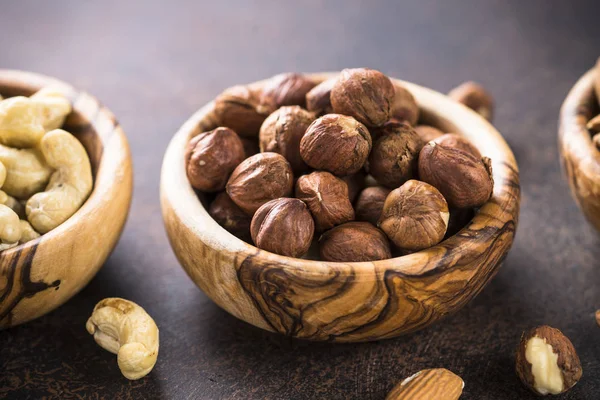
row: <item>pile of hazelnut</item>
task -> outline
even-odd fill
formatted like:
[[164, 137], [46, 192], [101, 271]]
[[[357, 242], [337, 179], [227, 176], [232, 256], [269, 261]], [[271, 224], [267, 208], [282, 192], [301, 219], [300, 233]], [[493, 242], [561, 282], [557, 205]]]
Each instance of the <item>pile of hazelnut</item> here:
[[[217, 194], [209, 207], [209, 213], [220, 225], [236, 236], [270, 252], [292, 257], [305, 257], [315, 238], [318, 243], [319, 258], [327, 261], [348, 262], [381, 260], [431, 247], [458, 231], [472, 218], [474, 210], [488, 201], [493, 189], [490, 162], [465, 138], [456, 134], [445, 134], [433, 126], [419, 125], [419, 107], [411, 93], [374, 69], [344, 69], [338, 76], [318, 84], [306, 76], [292, 72], [272, 77], [259, 91], [245, 85], [228, 88], [215, 99], [213, 112], [218, 128], [197, 135], [190, 140], [185, 157], [187, 175], [192, 186], [200, 192]], [[467, 83], [452, 91], [449, 95], [491, 119], [492, 100], [479, 85]]]

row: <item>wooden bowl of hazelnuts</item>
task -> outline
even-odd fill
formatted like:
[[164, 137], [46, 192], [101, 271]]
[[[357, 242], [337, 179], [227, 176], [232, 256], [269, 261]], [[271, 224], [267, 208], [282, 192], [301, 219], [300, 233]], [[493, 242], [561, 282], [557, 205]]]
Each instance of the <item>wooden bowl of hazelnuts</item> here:
[[[164, 221], [173, 250], [189, 276], [213, 301], [233, 315], [260, 328], [303, 339], [342, 342], [378, 340], [420, 330], [468, 303], [493, 277], [512, 244], [518, 219], [520, 196], [518, 168], [512, 152], [500, 135], [482, 116], [448, 97], [421, 86], [389, 78], [375, 70], [360, 68], [320, 74], [280, 74], [270, 79], [228, 89], [193, 115], [174, 136], [165, 154], [161, 179], [161, 201]], [[469, 85], [453, 94], [484, 108], [486, 97]]]
[[560, 114], [558, 135], [560, 155], [563, 167], [568, 179], [572, 194], [577, 203], [587, 219], [600, 232], [600, 58], [596, 66], [581, 77], [568, 94], [561, 108]]

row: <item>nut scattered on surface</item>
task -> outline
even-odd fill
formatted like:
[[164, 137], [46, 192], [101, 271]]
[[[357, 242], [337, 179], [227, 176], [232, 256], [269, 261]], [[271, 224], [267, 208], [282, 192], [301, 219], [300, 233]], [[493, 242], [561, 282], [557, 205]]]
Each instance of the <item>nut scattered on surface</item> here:
[[300, 153], [304, 161], [311, 167], [328, 171], [338, 176], [343, 176], [355, 173], [362, 168], [371, 150], [372, 144], [369, 132], [365, 126], [353, 118], [348, 116], [336, 114], [328, 114], [315, 120], [308, 128], [300, 143]]
[[386, 198], [380, 219], [379, 226], [396, 246], [405, 250], [416, 251], [436, 245], [443, 239], [448, 226], [449, 210], [446, 201], [440, 192], [434, 187], [427, 183], [415, 180], [411, 180], [391, 192]]
[[416, 102], [413, 95], [406, 89], [399, 85], [395, 85], [395, 93], [394, 102], [392, 108], [392, 117], [402, 122], [405, 122], [413, 126], [417, 124], [419, 117], [419, 107]]
[[305, 107], [306, 103], [306, 95], [315, 86], [314, 82], [303, 75], [298, 73], [282, 73], [269, 79], [262, 92], [261, 99], [261, 103], [269, 106], [274, 104], [276, 108], [295, 105]]
[[291, 257], [300, 257], [307, 252], [311, 244], [314, 233], [314, 224], [313, 219], [305, 203], [301, 200], [290, 198], [279, 198], [268, 202], [259, 208], [252, 219], [251, 226], [251, 236], [257, 247], [278, 254]]
[[590, 132], [595, 133], [599, 133], [600, 131], [600, 115], [597, 115], [597, 116], [591, 119], [587, 124], [587, 128]]
[[276, 108], [274, 104], [261, 103], [260, 94], [246, 86], [239, 85], [228, 88], [215, 99], [214, 112], [219, 126], [225, 126], [231, 129], [241, 136], [250, 137], [256, 137], [263, 122]]
[[337, 262], [357, 262], [381, 260], [391, 258], [391, 251], [388, 239], [382, 231], [371, 224], [367, 222], [349, 222], [338, 226], [324, 233], [319, 240], [319, 249], [320, 255], [323, 260]]
[[429, 369], [421, 371], [407, 378], [399, 384], [394, 387], [391, 392], [387, 395], [386, 400], [456, 400], [460, 398], [464, 387], [464, 382], [459, 376], [444, 368], [438, 368], [436, 369]]
[[494, 101], [490, 94], [480, 85], [472, 81], [468, 81], [451, 90], [447, 95], [454, 100], [459, 102], [470, 108], [489, 121], [492, 121], [494, 109]]
[[377, 225], [382, 213], [384, 203], [391, 190], [383, 186], [367, 187], [360, 193], [356, 202], [355, 207], [356, 219], [362, 221], [367, 221], [374, 225]]
[[234, 170], [229, 179], [226, 186], [226, 190], [231, 199], [243, 210], [251, 216], [257, 209], [268, 201], [282, 197], [287, 197], [292, 193], [293, 187], [293, 173], [290, 165], [282, 155], [275, 153], [268, 152], [257, 154], [245, 160]]
[[391, 118], [395, 92], [394, 86], [388, 77], [376, 70], [365, 68], [357, 68], [355, 69], [346, 69], [342, 70], [331, 91], [331, 101], [334, 112], [354, 117], [355, 119], [369, 127], [377, 127], [382, 125]]
[[456, 148], [462, 150], [471, 154], [476, 158], [480, 159], [483, 157], [479, 151], [469, 140], [462, 136], [457, 134], [450, 133], [442, 136], [434, 140], [436, 143], [444, 146]]
[[349, 199], [347, 184], [341, 179], [336, 177], [328, 172], [322, 171], [318, 171], [310, 174], [301, 176], [296, 183], [295, 194], [297, 198], [305, 202], [314, 218], [317, 231], [323, 231], [345, 222], [353, 220], [355, 215], [352, 205]]
[[333, 113], [333, 109], [331, 103], [330, 96], [333, 86], [337, 80], [337, 78], [332, 78], [322, 82], [309, 91], [306, 95], [306, 108], [317, 115]]
[[410, 125], [396, 122], [389, 122], [384, 125], [382, 136], [374, 143], [369, 158], [368, 168], [369, 172], [379, 183], [392, 189], [398, 187], [408, 180], [415, 178], [417, 176], [419, 152], [425, 144], [419, 136]]
[[522, 335], [516, 354], [516, 372], [524, 385], [538, 395], [557, 394], [567, 391], [577, 383], [582, 375], [581, 363], [571, 342], [560, 330], [547, 326], [541, 326], [532, 329]]
[[201, 133], [190, 140], [186, 149], [185, 158], [187, 176], [192, 186], [197, 189], [206, 192], [214, 192], [223, 190], [231, 173], [245, 158], [245, 153], [243, 145], [238, 136], [233, 130], [225, 127], [220, 127], [210, 131]]
[[315, 118], [313, 113], [307, 111], [298, 106], [284, 106], [275, 111], [265, 120], [260, 129], [259, 138], [260, 148], [261, 152], [274, 152], [280, 154], [286, 158], [290, 164], [294, 173], [298, 174], [308, 170], [308, 167], [302, 159], [300, 155], [300, 142], [306, 131]]
[[345, 176], [341, 178], [348, 186], [348, 191], [349, 199], [352, 204], [360, 192], [366, 185], [366, 176], [365, 172], [361, 169], [357, 173], [350, 175]]
[[225, 191], [216, 196], [210, 205], [208, 212], [217, 223], [235, 236], [243, 240], [248, 242], [251, 240], [250, 231], [250, 226], [252, 218], [247, 214], [232, 201]]
[[422, 149], [419, 156], [418, 167], [420, 179], [436, 187], [442, 194], [450, 206], [460, 208], [479, 207], [488, 201], [492, 194], [493, 186], [491, 171], [491, 162], [488, 158], [479, 159], [470, 154], [459, 149], [444, 146], [430, 141]]
[[127, 379], [134, 380], [144, 377], [151, 371], [156, 363], [159, 349], [159, 331], [153, 319], [148, 315], [144, 309], [135, 303], [121, 298], [107, 298], [102, 300], [95, 306], [92, 314], [86, 324], [87, 331], [94, 336], [96, 343], [106, 350], [117, 355], [118, 365], [122, 373]]
[[432, 126], [426, 125], [417, 125], [414, 129], [419, 135], [425, 143], [427, 143], [444, 135], [444, 132]]

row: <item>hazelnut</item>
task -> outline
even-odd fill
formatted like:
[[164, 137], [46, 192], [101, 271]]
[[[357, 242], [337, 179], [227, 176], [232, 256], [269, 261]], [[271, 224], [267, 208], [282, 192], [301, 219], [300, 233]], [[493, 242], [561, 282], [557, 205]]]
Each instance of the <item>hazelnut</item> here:
[[269, 105], [274, 104], [276, 108], [284, 106], [298, 105], [304, 107], [306, 104], [306, 94], [316, 85], [313, 81], [301, 74], [295, 73], [284, 73], [272, 77], [266, 84], [263, 89], [261, 97], [261, 104]]
[[482, 156], [478, 149], [466, 138], [460, 135], [452, 133], [448, 133], [434, 140], [437, 144], [449, 147], [456, 148], [471, 154], [477, 158], [481, 160]]
[[418, 125], [414, 127], [414, 128], [417, 133], [422, 139], [426, 143], [444, 135], [444, 132], [432, 126], [426, 125]]
[[335, 77], [324, 81], [313, 88], [306, 95], [306, 108], [317, 115], [333, 113], [333, 109], [331, 103], [330, 96], [333, 86], [337, 80], [337, 77]]
[[434, 187], [424, 182], [414, 180], [410, 180], [398, 188], [392, 191], [386, 198], [378, 225], [387, 235], [394, 244], [404, 250], [417, 251], [433, 246], [443, 240], [448, 225], [449, 215], [448, 204], [440, 192]]
[[300, 156], [300, 142], [308, 127], [314, 120], [314, 115], [298, 106], [285, 106], [280, 108], [273, 113], [266, 119], [261, 127], [259, 135], [260, 150], [263, 152], [274, 152], [282, 155], [287, 159], [291, 166], [294, 173], [300, 173], [305, 171], [309, 168]]
[[315, 120], [308, 128], [300, 143], [300, 153], [303, 160], [313, 168], [326, 170], [338, 176], [343, 176], [355, 173], [362, 168], [371, 150], [372, 143], [369, 132], [365, 126], [351, 117], [337, 114], [328, 114]]
[[284, 157], [276, 153], [267, 152], [257, 154], [244, 160], [232, 173], [226, 186], [227, 193], [236, 204], [250, 216], [262, 205], [271, 200], [291, 195], [293, 188], [293, 174], [290, 164], [286, 161]]
[[420, 152], [418, 164], [420, 179], [436, 187], [452, 207], [465, 208], [479, 207], [490, 199], [493, 189], [493, 182], [491, 172], [491, 161], [487, 158], [479, 159], [470, 154], [459, 149], [440, 145], [434, 142], [428, 142]]
[[354, 210], [349, 199], [347, 184], [341, 179], [336, 177], [328, 172], [318, 171], [310, 174], [301, 176], [296, 183], [295, 194], [297, 198], [305, 202], [314, 218], [317, 231], [323, 231], [345, 222], [350, 221], [354, 219]]
[[350, 202], [353, 203], [356, 198], [360, 192], [366, 185], [366, 176], [365, 172], [361, 169], [357, 173], [350, 175], [345, 176], [341, 178], [348, 186], [348, 194]]
[[395, 89], [395, 94], [392, 109], [392, 117], [401, 122], [405, 122], [413, 126], [417, 124], [419, 117], [419, 107], [416, 102], [413, 95], [406, 89], [398, 85], [394, 85]]
[[232, 129], [241, 136], [250, 137], [256, 137], [263, 122], [276, 108], [274, 104], [262, 103], [258, 92], [246, 86], [238, 85], [227, 89], [218, 96], [215, 100], [214, 113], [219, 125], [225, 126]]
[[370, 127], [377, 127], [382, 125], [391, 118], [392, 105], [394, 101], [395, 90], [393, 84], [387, 76], [378, 71], [366, 68], [358, 68], [356, 69], [344, 69], [340, 74], [331, 91], [331, 101], [334, 112], [354, 117], [360, 122]]
[[468, 81], [451, 90], [448, 94], [449, 97], [458, 102], [461, 103], [470, 108], [487, 120], [490, 121], [493, 119], [494, 103], [493, 99], [489, 93], [480, 85], [472, 81]]
[[587, 124], [587, 128], [590, 132], [595, 133], [599, 133], [600, 131], [600, 115], [597, 115], [597, 116], [591, 119]]
[[384, 203], [391, 190], [382, 186], [367, 187], [360, 193], [356, 202], [355, 207], [356, 219], [369, 222], [376, 226], [382, 214]]
[[418, 168], [418, 159], [420, 150], [425, 144], [413, 128], [406, 124], [395, 122], [389, 122], [384, 125], [383, 134], [373, 145], [369, 158], [368, 169], [371, 175], [382, 185], [392, 188], [397, 188], [405, 182], [416, 177]]
[[578, 356], [571, 342], [560, 330], [547, 326], [539, 326], [523, 334], [516, 353], [516, 372], [520, 379], [526, 387], [538, 395], [559, 394], [568, 390], [578, 382], [582, 375], [582, 367]]
[[321, 259], [328, 261], [339, 262], [359, 262], [372, 261], [388, 259], [392, 256], [388, 239], [382, 231], [371, 224], [367, 222], [349, 222], [338, 226], [324, 233], [319, 240], [319, 250]]
[[270, 201], [261, 206], [256, 212], [252, 220], [250, 228], [252, 239], [258, 248], [289, 257], [300, 257], [308, 251], [314, 234], [314, 224], [313, 219], [305, 203], [297, 199], [289, 198], [278, 198]]
[[245, 241], [250, 242], [250, 228], [251, 218], [232, 201], [226, 192], [220, 192], [211, 203], [208, 211], [211, 216], [216, 222], [233, 235]]
[[207, 192], [213, 192], [223, 190], [231, 173], [244, 159], [245, 155], [242, 143], [236, 133], [228, 128], [220, 127], [211, 131], [202, 133], [192, 138], [188, 144], [185, 155], [186, 170], [189, 181], [194, 188]]
[[259, 144], [255, 138], [250, 138], [240, 137], [240, 139], [244, 148], [245, 155], [245, 159], [260, 152]]

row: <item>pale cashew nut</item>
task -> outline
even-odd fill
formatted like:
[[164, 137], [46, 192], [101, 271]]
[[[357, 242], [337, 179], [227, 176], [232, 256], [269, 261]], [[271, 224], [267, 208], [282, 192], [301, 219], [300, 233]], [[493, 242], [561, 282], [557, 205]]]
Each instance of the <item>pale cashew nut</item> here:
[[41, 151], [48, 165], [56, 170], [52, 175], [45, 191], [33, 195], [26, 203], [26, 210], [27, 218], [35, 230], [43, 234], [57, 227], [69, 218], [80, 208], [91, 192], [93, 183], [89, 158], [83, 146], [73, 135], [59, 128], [45, 134], [40, 143]]
[[41, 153], [36, 149], [17, 149], [0, 144], [0, 161], [5, 167], [7, 172], [5, 181], [2, 188], [8, 195], [21, 199], [27, 199], [32, 195], [44, 189], [48, 182], [53, 171], [46, 163]]
[[42, 89], [30, 97], [32, 99], [42, 105], [43, 124], [46, 131], [57, 129], [63, 126], [65, 119], [72, 112], [72, 107], [68, 99], [58, 90], [52, 87], [48, 87]]
[[0, 203], [0, 251], [16, 246], [21, 238], [21, 226], [17, 214], [10, 208]]
[[36, 239], [40, 237], [41, 235], [33, 229], [33, 228], [28, 221], [20, 219], [21, 233], [21, 237], [18, 244], [22, 244]]
[[106, 298], [96, 305], [91, 316], [86, 323], [86, 328], [89, 333], [94, 335], [95, 342], [105, 349], [117, 355], [118, 365], [122, 373], [127, 379], [134, 380], [144, 377], [151, 371], [156, 363], [159, 349], [159, 331], [153, 319], [146, 313], [144, 309], [135, 303], [121, 298]]

